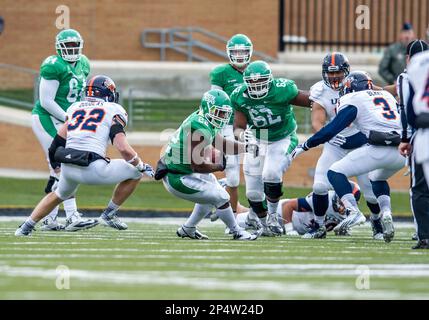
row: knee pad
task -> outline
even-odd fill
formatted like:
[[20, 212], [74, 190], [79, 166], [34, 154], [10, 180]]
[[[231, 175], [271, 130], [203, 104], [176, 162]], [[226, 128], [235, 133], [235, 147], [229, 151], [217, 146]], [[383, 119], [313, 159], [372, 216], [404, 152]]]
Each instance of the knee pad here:
[[282, 188], [282, 183], [276, 183], [264, 182], [264, 191], [266, 195], [267, 196], [272, 199], [276, 199], [281, 197], [283, 195]]
[[328, 194], [328, 192], [330, 188], [331, 187], [324, 182], [322, 182], [316, 181], [318, 182], [314, 182], [313, 187], [313, 191], [315, 194], [322, 195]]
[[267, 210], [267, 205], [265, 200], [263, 201], [251, 201], [249, 198], [248, 200], [249, 204], [252, 209], [258, 216], [266, 212]]
[[44, 190], [46, 194], [48, 194], [53, 191], [53, 187], [56, 182], [58, 182], [58, 179], [52, 176], [50, 176], [46, 186]]

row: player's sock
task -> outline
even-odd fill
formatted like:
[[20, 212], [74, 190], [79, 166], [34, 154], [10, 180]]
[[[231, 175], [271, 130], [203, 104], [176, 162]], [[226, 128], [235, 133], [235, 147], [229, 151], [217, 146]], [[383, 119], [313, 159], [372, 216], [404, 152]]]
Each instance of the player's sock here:
[[59, 208], [59, 206], [56, 206], [48, 215], [46, 219], [50, 219], [52, 221], [56, 220], [58, 214]]
[[69, 219], [69, 218], [77, 213], [77, 209], [76, 200], [75, 198], [71, 198], [66, 200], [63, 202], [64, 209], [66, 214], [66, 218]]
[[325, 216], [316, 216], [315, 214], [314, 218], [315, 222], [320, 226], [323, 226], [324, 224], [324, 222]]
[[376, 197], [381, 210], [381, 212], [391, 212], [390, 192], [390, 188], [387, 182], [388, 181], [371, 181], [373, 191]]
[[384, 215], [385, 212], [391, 212], [391, 201], [390, 196], [386, 195], [382, 195], [377, 198], [377, 199], [380, 205], [381, 211]]
[[185, 227], [193, 228], [197, 226], [198, 223], [202, 221], [207, 214], [209, 212], [210, 212], [213, 207], [212, 205], [202, 204], [195, 204], [194, 208], [191, 214], [187, 220], [184, 224]]
[[21, 227], [21, 228], [24, 232], [33, 230], [36, 224], [36, 222], [29, 217], [29, 218], [26, 219], [26, 220]]
[[219, 217], [232, 232], [234, 232], [238, 230], [239, 228], [232, 210], [231, 206], [226, 207], [228, 208], [222, 209], [217, 209], [217, 214]]
[[[340, 173], [330, 170], [328, 170], [327, 176], [329, 181], [333, 187], [337, 195], [342, 199], [344, 196], [349, 194], [354, 198], [353, 194], [353, 190], [351, 185], [347, 178], [344, 174]], [[356, 201], [353, 202], [356, 203]]]
[[381, 210], [379, 204], [377, 203], [375, 204], [367, 201], [367, 205], [371, 212], [371, 219], [374, 220], [378, 220], [380, 218], [380, 214]]
[[271, 202], [271, 201], [267, 199], [267, 203], [268, 211], [269, 214], [275, 215], [277, 214], [277, 210], [279, 202], [278, 200], [275, 202]]
[[107, 208], [105, 209], [104, 214], [109, 217], [110, 217], [114, 214], [119, 210], [120, 206], [116, 205], [113, 201], [112, 199], [111, 199], [108, 204]]
[[349, 193], [342, 196], [341, 200], [344, 204], [347, 209], [350, 209], [359, 210], [358, 207], [356, 200], [353, 194], [351, 193]]
[[314, 210], [315, 220], [319, 225], [323, 224], [325, 215], [327, 210], [329, 206], [329, 198], [328, 194], [319, 194], [313, 193], [313, 198], [312, 196], [313, 202], [313, 206]]

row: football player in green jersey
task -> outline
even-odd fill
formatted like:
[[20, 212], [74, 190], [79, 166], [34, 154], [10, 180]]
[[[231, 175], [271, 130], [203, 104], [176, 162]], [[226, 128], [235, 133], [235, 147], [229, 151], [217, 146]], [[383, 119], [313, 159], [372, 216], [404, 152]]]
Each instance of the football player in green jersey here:
[[268, 64], [263, 61], [256, 61], [249, 64], [244, 73], [244, 84], [234, 90], [231, 96], [231, 102], [235, 113], [234, 126], [234, 133], [238, 137], [244, 134], [247, 141], [254, 139], [258, 140], [261, 149], [258, 156], [254, 157], [250, 154], [245, 154], [243, 168], [246, 184], [246, 194], [251, 208], [247, 225], [258, 226], [258, 216], [262, 222], [263, 230], [262, 235], [270, 236], [281, 235], [283, 231], [276, 214], [278, 202], [282, 194], [282, 181], [283, 175], [291, 163], [290, 155], [297, 145], [298, 139], [296, 134], [297, 126], [291, 104], [310, 108], [309, 93], [298, 90], [294, 81], [282, 78], [274, 78]]
[[[226, 51], [229, 59], [229, 63], [216, 66], [210, 73], [211, 89], [220, 89], [226, 92], [230, 96], [234, 89], [243, 84], [243, 73], [251, 59], [253, 48], [252, 42], [246, 35], [240, 34], [236, 34], [229, 39], [226, 46]], [[234, 212], [240, 213], [245, 209], [238, 204], [238, 188], [240, 180], [240, 160], [238, 155], [226, 155], [227, 163], [225, 171], [226, 181], [226, 189], [231, 198], [230, 202]], [[221, 133], [225, 138], [234, 139], [233, 126], [234, 115], [232, 115], [228, 124], [223, 128]]]
[[[232, 111], [229, 96], [222, 90], [213, 89], [206, 92], [203, 96], [198, 110], [191, 114], [181, 125], [170, 140], [166, 149], [165, 154], [158, 163], [155, 179], [160, 180], [162, 177], [164, 185], [168, 192], [178, 197], [195, 203], [193, 211], [188, 219], [177, 231], [177, 235], [182, 238], [187, 237], [200, 240], [209, 238], [196, 229], [197, 224], [216, 207], [216, 215], [223, 221], [230, 230], [234, 240], [255, 240], [257, 235], [251, 234], [238, 226], [229, 201], [231, 197], [219, 183], [213, 173], [217, 171], [224, 171], [226, 164], [225, 156], [218, 156], [222, 153], [237, 154], [252, 150], [257, 153], [257, 145], [246, 144], [238, 141], [225, 139], [219, 132], [229, 121]], [[214, 161], [217, 154], [219, 161]]]
[[[55, 43], [57, 54], [50, 56], [43, 61], [40, 70], [39, 99], [36, 103], [32, 111], [32, 128], [41, 145], [49, 164], [48, 149], [59, 128], [64, 122], [66, 118], [66, 112], [70, 105], [77, 101], [80, 101], [85, 85], [86, 79], [90, 71], [89, 60], [82, 54], [83, 40], [80, 34], [76, 30], [70, 29], [66, 29], [57, 34]], [[55, 231], [64, 229], [67, 231], [75, 231], [89, 228], [95, 226], [98, 222], [92, 219], [82, 219], [79, 212], [77, 210], [75, 198], [71, 198], [64, 201], [64, 208], [66, 212], [66, 227], [57, 222], [58, 207], [55, 208], [43, 222], [40, 230]], [[44, 192], [49, 193], [58, 180], [60, 164], [58, 162], [56, 171], [49, 165], [50, 173], [50, 177]]]

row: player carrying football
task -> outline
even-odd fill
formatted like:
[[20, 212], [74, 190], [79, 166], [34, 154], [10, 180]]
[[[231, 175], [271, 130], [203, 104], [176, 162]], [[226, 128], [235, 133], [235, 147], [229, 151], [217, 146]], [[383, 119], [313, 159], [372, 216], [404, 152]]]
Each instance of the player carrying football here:
[[[177, 231], [177, 236], [201, 240], [209, 238], [197, 229], [197, 224], [209, 213], [215, 208], [216, 214], [230, 230], [235, 240], [255, 240], [257, 236], [249, 233], [238, 226], [229, 201], [230, 197], [228, 193], [219, 183], [212, 172], [223, 171], [226, 165], [226, 160], [216, 162], [212, 161], [217, 149], [232, 154], [243, 153], [251, 149], [257, 152], [258, 147], [232, 140], [227, 140], [220, 134], [220, 130], [228, 123], [232, 112], [230, 98], [223, 90], [213, 89], [204, 93], [198, 110], [191, 114], [182, 124], [170, 140], [164, 155], [158, 163], [155, 179], [163, 179], [164, 185], [168, 192], [178, 197], [196, 203], [189, 218]], [[204, 155], [209, 151], [209, 159]]]
[[[89, 59], [82, 54], [83, 44], [84, 42], [80, 34], [76, 30], [70, 29], [65, 29], [57, 34], [55, 43], [57, 54], [50, 56], [43, 61], [40, 70], [39, 99], [32, 111], [32, 128], [41, 145], [49, 164], [48, 150], [48, 149], [57, 133], [57, 129], [66, 121], [66, 113], [71, 104], [81, 100], [82, 93], [85, 86], [86, 79], [90, 71]], [[64, 207], [66, 214], [66, 226], [57, 223], [58, 206], [56, 206], [44, 221], [41, 230], [50, 231], [55, 231], [60, 230], [73, 231], [90, 228], [98, 223], [92, 219], [82, 219], [77, 209], [75, 197], [68, 199], [64, 199]], [[48, 183], [45, 189], [45, 193], [50, 193], [58, 180], [59, 168], [56, 173], [53, 168], [49, 165], [50, 175]]]

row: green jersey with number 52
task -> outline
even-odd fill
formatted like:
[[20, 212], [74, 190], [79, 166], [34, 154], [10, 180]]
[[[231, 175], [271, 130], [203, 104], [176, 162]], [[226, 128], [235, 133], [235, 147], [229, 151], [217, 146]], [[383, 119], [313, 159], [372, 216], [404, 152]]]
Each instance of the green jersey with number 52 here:
[[[82, 99], [86, 79], [90, 71], [90, 66], [88, 58], [82, 54], [78, 61], [73, 65], [65, 61], [58, 55], [52, 55], [45, 59], [40, 68], [40, 76], [47, 80], [56, 80], [60, 83], [56, 94], [55, 101], [66, 112], [70, 105]], [[33, 114], [44, 115], [50, 115], [41, 105], [39, 99], [32, 111]]]
[[[258, 139], [267, 140], [270, 142], [278, 141], [286, 137], [296, 131], [297, 126], [292, 107], [289, 102], [294, 99], [298, 94], [298, 89], [294, 81], [282, 78], [277, 78], [272, 81], [268, 94], [264, 98], [258, 99], [251, 99], [247, 93], [247, 86], [244, 84], [234, 90], [230, 97], [232, 106], [235, 111], [240, 111], [246, 116], [248, 125], [252, 125], [252, 129], [256, 129], [256, 136]], [[268, 137], [262, 129], [268, 129]]]

